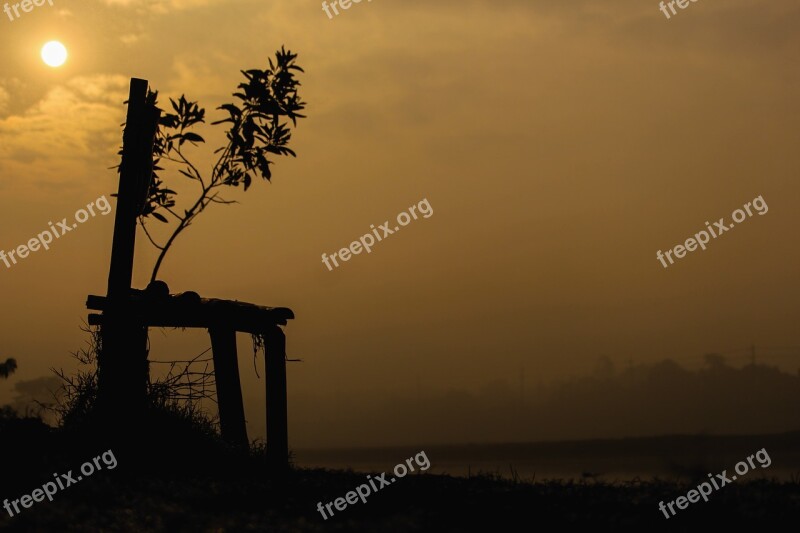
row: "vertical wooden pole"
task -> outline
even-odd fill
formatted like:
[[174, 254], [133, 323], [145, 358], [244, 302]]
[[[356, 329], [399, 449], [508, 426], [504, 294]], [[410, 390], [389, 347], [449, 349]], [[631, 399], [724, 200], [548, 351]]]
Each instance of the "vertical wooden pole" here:
[[248, 441], [239, 373], [235, 330], [227, 328], [210, 328], [209, 331], [211, 339], [220, 423], [221, 430], [223, 439], [231, 445], [244, 449], [248, 448]]
[[152, 152], [159, 112], [148, 108], [146, 101], [148, 86], [147, 80], [132, 78], [130, 88], [126, 124], [123, 136], [123, 146], [112, 247], [108, 284], [108, 299], [126, 299], [131, 288], [137, 218], [141, 210], [143, 200], [142, 196], [147, 194], [147, 190], [142, 191], [144, 184], [149, 188], [152, 177]]
[[132, 275], [137, 219], [152, 178], [152, 150], [160, 113], [154, 106], [147, 103], [148, 81], [135, 78], [131, 80], [125, 131], [123, 135], [123, 146], [108, 284], [108, 295], [101, 334], [101, 349], [98, 360], [98, 402], [103, 412], [122, 426], [144, 410], [148, 376], [147, 349], [147, 330], [141, 318], [134, 315], [128, 306]]
[[267, 442], [267, 460], [271, 468], [275, 471], [281, 472], [288, 469], [288, 428], [285, 336], [281, 328], [277, 326], [272, 326], [264, 332], [265, 347], [266, 387], [266, 420]]

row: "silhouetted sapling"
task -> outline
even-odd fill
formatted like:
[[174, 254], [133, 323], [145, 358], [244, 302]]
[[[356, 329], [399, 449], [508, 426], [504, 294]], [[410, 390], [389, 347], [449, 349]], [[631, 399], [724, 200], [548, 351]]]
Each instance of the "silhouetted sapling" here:
[[[162, 113], [154, 147], [154, 161], [153, 180], [139, 221], [152, 244], [160, 250], [150, 281], [155, 281], [164, 258], [176, 239], [210, 203], [230, 204], [235, 202], [225, 200], [219, 196], [219, 189], [226, 186], [235, 187], [242, 185], [246, 191], [255, 177], [271, 180], [270, 156], [297, 155], [288, 146], [291, 136], [289, 121], [294, 128], [298, 118], [305, 118], [300, 112], [305, 106], [297, 92], [300, 84], [295, 77], [295, 71], [304, 72], [295, 62], [297, 56], [282, 47], [269, 62], [269, 67], [263, 70], [255, 69], [241, 71], [245, 78], [233, 95], [240, 104], [226, 103], [218, 108], [226, 112], [228, 117], [211, 124], [230, 124], [226, 134], [229, 143], [213, 152], [221, 154], [207, 179], [182, 151], [186, 142], [195, 146], [206, 141], [191, 129], [205, 121], [205, 109], [199, 107], [197, 102], [187, 100], [183, 94], [177, 101], [170, 99], [174, 113]], [[176, 165], [179, 173], [198, 184], [200, 190], [198, 196], [182, 214], [175, 207], [176, 192], [166, 186], [157, 172], [165, 169], [158, 164], [167, 161]], [[177, 224], [164, 244], [155, 242], [145, 223], [148, 216], [167, 224], [171, 216]], [[157, 104], [158, 92], [148, 93], [148, 103]]]

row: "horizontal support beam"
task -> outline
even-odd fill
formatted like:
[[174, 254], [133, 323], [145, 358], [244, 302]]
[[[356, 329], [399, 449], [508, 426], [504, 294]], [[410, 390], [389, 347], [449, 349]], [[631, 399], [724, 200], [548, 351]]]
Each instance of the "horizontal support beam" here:
[[[152, 296], [144, 291], [132, 290], [131, 297], [118, 312], [125, 316], [129, 316], [146, 327], [226, 328], [237, 331], [258, 334], [273, 325], [286, 325], [288, 320], [296, 318], [289, 308], [273, 308], [242, 302], [226, 300], [201, 298], [194, 293], [163, 296]], [[108, 303], [106, 297], [90, 295], [87, 300], [87, 309], [105, 311]], [[97, 314], [89, 314], [89, 325], [102, 325], [104, 316]]]

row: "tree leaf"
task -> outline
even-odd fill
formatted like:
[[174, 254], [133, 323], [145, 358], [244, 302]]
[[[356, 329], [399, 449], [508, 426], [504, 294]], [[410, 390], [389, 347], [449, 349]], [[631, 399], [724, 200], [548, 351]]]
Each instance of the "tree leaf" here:
[[200, 142], [201, 143], [205, 142], [205, 140], [200, 135], [190, 132], [188, 132], [183, 134], [183, 139], [187, 141], [194, 143], [192, 144]]

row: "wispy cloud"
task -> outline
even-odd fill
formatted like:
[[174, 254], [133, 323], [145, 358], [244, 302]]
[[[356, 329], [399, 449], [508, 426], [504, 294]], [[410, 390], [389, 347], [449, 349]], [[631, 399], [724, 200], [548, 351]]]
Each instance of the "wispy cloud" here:
[[[162, 14], [177, 11], [187, 10], [208, 5], [219, 4], [223, 4], [222, 0], [127, 0], [104, 0], [105, 3], [112, 6], [132, 7], [139, 11], [148, 11], [153, 13]], [[227, 4], [232, 3], [227, 0]]]
[[10, 96], [7, 90], [0, 85], [0, 114], [3, 114], [6, 110], [9, 104]]
[[[126, 99], [128, 79], [122, 76], [97, 75], [85, 77], [78, 77], [50, 89], [41, 100], [24, 110], [13, 113], [0, 120], [0, 174], [12, 176], [27, 176], [39, 184], [63, 181], [59, 178], [68, 173], [72, 175], [87, 175], [90, 169], [102, 168], [109, 165], [120, 141], [120, 124], [124, 119], [122, 102]], [[9, 98], [8, 91], [0, 88], [0, 113], [7, 104]]]

